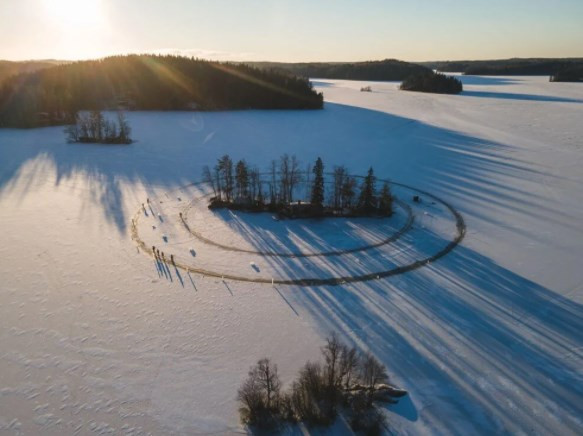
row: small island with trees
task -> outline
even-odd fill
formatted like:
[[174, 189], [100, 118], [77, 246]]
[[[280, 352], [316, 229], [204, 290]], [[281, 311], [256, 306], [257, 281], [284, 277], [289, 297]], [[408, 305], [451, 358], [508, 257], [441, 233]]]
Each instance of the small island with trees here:
[[430, 73], [413, 75], [404, 80], [400, 86], [400, 90], [423, 92], [445, 94], [457, 94], [461, 93], [463, 89], [462, 82], [457, 78], [438, 73]]
[[75, 124], [70, 125], [65, 128], [65, 133], [69, 143], [89, 143], [112, 144], [129, 144], [133, 142], [131, 136], [131, 129], [124, 112], [118, 111], [116, 121], [108, 119], [101, 111], [90, 111], [92, 112], [77, 113], [75, 116]]
[[249, 370], [248, 377], [242, 384], [238, 391], [240, 420], [253, 430], [276, 432], [289, 425], [302, 422], [308, 426], [331, 426], [340, 414], [355, 432], [374, 435], [383, 433], [388, 423], [378, 403], [397, 404], [398, 399], [407, 395], [407, 391], [392, 385], [385, 366], [369, 352], [361, 352], [340, 342], [337, 335], [332, 333], [321, 350], [325, 362], [307, 362], [302, 368], [288, 390], [284, 392], [278, 373], [277, 365], [266, 358], [261, 359]]
[[[268, 172], [262, 174], [257, 167], [250, 167], [244, 160], [240, 160], [235, 164], [229, 155], [219, 158], [213, 170], [206, 165], [203, 169], [203, 179], [214, 191], [209, 200], [209, 209], [225, 209], [253, 212], [268, 212], [275, 213], [281, 218], [358, 217], [387, 217], [393, 214], [393, 197], [388, 183], [384, 182], [379, 193], [376, 187], [376, 179], [372, 166], [365, 177], [351, 176], [345, 166], [335, 166], [332, 173], [324, 173], [324, 162], [318, 157], [313, 166], [309, 165], [303, 172], [300, 168], [300, 163], [296, 157], [285, 154], [277, 161], [272, 161]], [[360, 187], [356, 179], [361, 178]]]

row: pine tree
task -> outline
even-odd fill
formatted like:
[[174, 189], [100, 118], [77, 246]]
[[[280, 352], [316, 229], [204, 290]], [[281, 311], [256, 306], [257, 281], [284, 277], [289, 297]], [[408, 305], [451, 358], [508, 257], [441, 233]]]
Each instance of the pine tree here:
[[318, 157], [315, 164], [314, 169], [313, 167], [314, 181], [312, 186], [311, 199], [311, 204], [315, 207], [322, 208], [324, 199], [324, 190], [323, 163], [320, 157]]
[[382, 187], [379, 199], [379, 212], [384, 215], [389, 216], [392, 214], [392, 206], [393, 198], [388, 183], [385, 182]]
[[244, 160], [240, 160], [236, 165], [235, 174], [235, 181], [238, 198], [246, 199], [248, 198], [249, 184], [249, 172], [246, 164]]
[[376, 180], [372, 167], [370, 167], [362, 185], [358, 204], [358, 208], [366, 213], [372, 212], [376, 207], [376, 190], [375, 186]]

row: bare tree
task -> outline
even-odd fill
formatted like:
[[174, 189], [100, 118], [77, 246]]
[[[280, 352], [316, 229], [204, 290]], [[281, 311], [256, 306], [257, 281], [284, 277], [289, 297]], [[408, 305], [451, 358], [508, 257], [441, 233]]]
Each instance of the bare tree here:
[[258, 384], [264, 393], [266, 406], [269, 410], [273, 407], [277, 407], [277, 403], [279, 399], [281, 384], [278, 374], [277, 365], [271, 363], [269, 359], [265, 358], [258, 361], [257, 365], [254, 370]]
[[342, 195], [342, 208], [348, 208], [352, 207], [355, 195], [356, 181], [353, 177], [346, 176], [342, 188], [341, 197]]
[[204, 182], [208, 184], [212, 187], [214, 196], [216, 197], [217, 195], [217, 189], [214, 178], [208, 165], [203, 166], [203, 182]]
[[270, 173], [271, 175], [271, 180], [269, 188], [270, 188], [270, 201], [272, 205], [276, 204], [278, 200], [277, 189], [278, 182], [277, 177], [277, 164], [275, 160], [272, 160], [271, 163]]
[[277, 371], [277, 366], [272, 364], [269, 359], [265, 358], [258, 361], [257, 364], [250, 368], [247, 379], [242, 384], [238, 391], [238, 399], [241, 404], [240, 413], [241, 418], [244, 423], [264, 427], [273, 425], [275, 419], [279, 413], [279, 403], [281, 383]]
[[332, 333], [326, 340], [326, 345], [320, 349], [325, 359], [325, 373], [327, 385], [329, 389], [335, 388], [339, 385], [338, 381], [339, 369], [339, 363], [343, 346], [338, 339], [336, 333]]
[[255, 424], [265, 407], [262, 390], [258, 382], [257, 375], [254, 370], [250, 370], [248, 377], [243, 383], [239, 389], [237, 398], [241, 405], [239, 410], [242, 421], [247, 424]]
[[360, 377], [368, 392], [368, 401], [369, 405], [372, 403], [376, 386], [381, 383], [388, 382], [389, 378], [387, 374], [386, 369], [370, 352], [363, 354], [361, 359], [360, 372]]
[[359, 356], [357, 350], [354, 348], [350, 348], [343, 346], [342, 348], [339, 365], [339, 377], [344, 386], [345, 390], [349, 388], [353, 377], [358, 368], [359, 362]]
[[301, 182], [302, 178], [301, 172], [299, 168], [299, 162], [294, 154], [291, 158], [289, 166], [289, 171], [288, 190], [289, 188], [288, 196], [288, 200], [290, 203], [293, 202], [293, 193], [296, 185]]
[[289, 195], [290, 173], [290, 159], [287, 153], [280, 157], [280, 183], [281, 187], [280, 188], [281, 200], [284, 204], [289, 202], [288, 193]]
[[233, 167], [233, 163], [229, 155], [224, 155], [217, 161], [217, 165], [215, 167], [215, 172], [218, 177], [219, 193], [224, 192], [226, 201], [231, 201], [233, 196], [234, 184]]
[[257, 201], [261, 183], [259, 171], [256, 167], [249, 170], [249, 178], [250, 196], [253, 201]]
[[338, 209], [342, 207], [342, 190], [345, 180], [347, 173], [346, 167], [342, 166], [335, 166], [333, 172], [333, 193], [332, 197], [333, 201], [333, 208]]

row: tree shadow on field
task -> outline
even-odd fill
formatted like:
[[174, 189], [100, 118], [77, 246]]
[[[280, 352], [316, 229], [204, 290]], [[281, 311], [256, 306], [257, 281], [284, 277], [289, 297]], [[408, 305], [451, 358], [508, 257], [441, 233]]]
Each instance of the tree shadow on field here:
[[406, 421], [423, 420], [423, 427], [440, 434], [499, 434], [523, 432], [539, 432], [543, 434], [577, 434], [583, 414], [583, 389], [581, 368], [583, 363], [583, 306], [495, 264], [489, 259], [461, 245], [446, 257], [428, 266], [407, 274], [389, 279], [332, 287], [300, 288], [280, 287], [279, 291], [302, 313], [315, 320], [323, 334], [336, 331], [358, 348], [371, 351], [385, 363], [396, 384], [408, 390], [410, 394], [397, 405], [386, 407], [392, 415], [388, 420], [398, 427]]
[[[220, 155], [228, 152], [235, 160], [244, 158], [264, 169], [284, 152], [296, 154], [305, 165], [320, 155], [329, 169], [336, 165], [347, 165], [354, 174], [364, 174], [372, 163], [379, 178], [387, 177], [417, 186], [434, 186], [436, 181], [457, 186], [453, 191], [489, 189], [496, 192], [496, 200], [513, 209], [519, 204], [532, 204], [533, 194], [513, 188], [515, 179], [534, 181], [539, 173], [536, 168], [511, 156], [512, 146], [493, 142], [422, 123], [416, 120], [371, 110], [337, 104], [327, 103], [322, 111], [245, 111], [201, 113], [195, 130], [188, 127], [193, 115], [189, 112], [132, 112], [128, 118], [138, 142], [125, 146], [67, 144], [61, 127], [24, 130], [16, 129], [0, 129], [0, 198], [14, 193], [18, 203], [33, 188], [51, 181], [57, 189], [69, 190], [82, 201], [81, 213], [91, 214], [95, 207], [101, 210], [107, 220], [122, 233], [127, 232], [128, 219], [145, 199], [142, 189], [150, 196], [157, 190], [171, 190], [199, 179], [203, 165], [213, 166]], [[494, 186], [488, 172], [495, 172], [500, 183]], [[206, 139], [210, 131], [215, 133], [210, 144]]]
[[470, 97], [490, 98], [503, 99], [520, 100], [542, 102], [576, 103], [583, 103], [583, 100], [563, 97], [530, 94], [512, 93], [498, 92], [476, 91], [471, 91], [464, 91], [459, 95]]
[[[506, 77], [483, 76], [463, 75], [456, 75], [455, 77], [461, 81], [463, 85], [480, 86], [489, 86], [510, 85], [519, 83], [524, 81], [523, 79]], [[447, 73], [444, 74], [448, 75]]]

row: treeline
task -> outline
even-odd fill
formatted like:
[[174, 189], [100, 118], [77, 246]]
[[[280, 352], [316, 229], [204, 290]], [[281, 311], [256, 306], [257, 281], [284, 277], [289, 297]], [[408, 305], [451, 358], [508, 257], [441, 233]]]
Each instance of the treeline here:
[[340, 79], [353, 80], [388, 81], [400, 81], [413, 74], [428, 73], [429, 69], [420, 65], [392, 59], [387, 60], [362, 62], [344, 63], [282, 63], [262, 62], [248, 63], [251, 65], [266, 69], [274, 69], [291, 73], [297, 76], [312, 78]]
[[41, 61], [10, 61], [0, 60], [0, 85], [10, 77], [25, 73], [29, 73], [64, 63], [65, 62], [51, 60]]
[[65, 132], [68, 142], [73, 143], [91, 143], [114, 144], [128, 144], [132, 143], [131, 134], [131, 128], [124, 113], [119, 110], [116, 120], [111, 120], [106, 118], [101, 111], [91, 111], [93, 112], [78, 113], [75, 118], [75, 123], [66, 127]]
[[551, 75], [550, 80], [552, 82], [583, 82], [583, 65], [578, 65], [580, 66], [575, 66], [564, 69], [553, 75]]
[[110, 57], [100, 60], [78, 62], [53, 67], [8, 79], [0, 89], [0, 127], [31, 127], [39, 125], [67, 124], [74, 121], [74, 114], [82, 110], [116, 110], [120, 108], [135, 110], [217, 110], [240, 109], [318, 109], [323, 107], [323, 96], [313, 90], [308, 80], [280, 72], [259, 69], [240, 64], [212, 62], [176, 56], [131, 55]]
[[[318, 158], [313, 166], [308, 165], [304, 171], [300, 162], [296, 157], [285, 154], [280, 157], [279, 161], [273, 160], [267, 172], [262, 172], [255, 166], [250, 166], [244, 159], [234, 163], [229, 155], [225, 155], [218, 159], [213, 169], [208, 166], [203, 167], [203, 181], [211, 186], [213, 194], [209, 202], [210, 209], [223, 208], [244, 210], [277, 212], [286, 217], [371, 215], [390, 216], [393, 210], [393, 198], [388, 183], [384, 182], [381, 191], [377, 192], [375, 175], [372, 166], [358, 188], [357, 179], [349, 174], [348, 169], [344, 166], [335, 166], [332, 173], [325, 173], [322, 159]], [[327, 190], [325, 184], [331, 186]]]
[[513, 59], [470, 61], [458, 61], [428, 62], [422, 64], [428, 67], [443, 72], [460, 72], [469, 75], [554, 75], [560, 74], [562, 71], [583, 66], [583, 58], [527, 58], [523, 59], [517, 58]]
[[341, 343], [333, 333], [322, 348], [323, 362], [307, 362], [287, 391], [283, 391], [276, 365], [266, 358], [259, 360], [255, 366], [251, 367], [247, 378], [238, 390], [239, 410], [241, 419], [244, 424], [262, 430], [278, 431], [287, 423], [302, 422], [310, 426], [327, 426], [332, 424], [340, 412], [344, 415], [353, 430], [367, 434], [380, 434], [387, 424], [385, 416], [377, 406], [377, 402], [394, 403], [407, 392], [390, 385], [386, 369], [371, 353], [362, 353]]
[[461, 81], [454, 77], [443, 75], [445, 74], [436, 73], [430, 72], [432, 73], [411, 76], [404, 80], [400, 86], [401, 90], [446, 94], [457, 94], [463, 91], [463, 87]]

